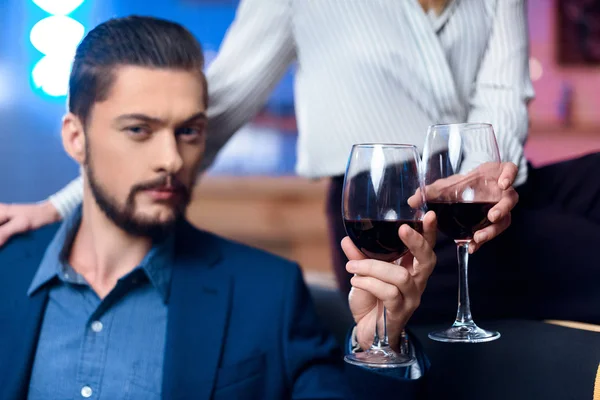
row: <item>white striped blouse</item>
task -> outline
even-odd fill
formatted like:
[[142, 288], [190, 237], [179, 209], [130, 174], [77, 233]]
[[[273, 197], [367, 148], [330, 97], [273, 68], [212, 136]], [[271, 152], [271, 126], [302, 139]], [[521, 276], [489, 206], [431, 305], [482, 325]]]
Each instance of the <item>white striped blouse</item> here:
[[[208, 142], [205, 165], [210, 164], [218, 151], [239, 128], [249, 121], [262, 107], [271, 91], [294, 60], [298, 62], [295, 86], [295, 105], [299, 132], [297, 173], [312, 178], [343, 175], [352, 144], [363, 142], [389, 142], [413, 144], [422, 149], [428, 125], [436, 123], [465, 122], [489, 122], [494, 126], [502, 158], [520, 167], [515, 186], [524, 183], [528, 175], [523, 150], [528, 130], [527, 104], [534, 94], [529, 75], [526, 0], [451, 0], [440, 16], [425, 14], [418, 0], [242, 0], [217, 57], [207, 70], [210, 97]], [[50, 199], [64, 216], [82, 199], [81, 180], [76, 180]]]

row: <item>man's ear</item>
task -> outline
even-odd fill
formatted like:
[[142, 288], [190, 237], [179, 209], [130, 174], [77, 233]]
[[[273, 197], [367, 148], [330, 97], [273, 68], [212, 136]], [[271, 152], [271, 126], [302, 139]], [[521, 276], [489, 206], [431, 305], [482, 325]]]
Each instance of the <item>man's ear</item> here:
[[62, 125], [62, 140], [65, 150], [75, 161], [81, 165], [85, 163], [85, 158], [86, 138], [83, 125], [79, 117], [71, 113], [67, 113], [63, 118]]

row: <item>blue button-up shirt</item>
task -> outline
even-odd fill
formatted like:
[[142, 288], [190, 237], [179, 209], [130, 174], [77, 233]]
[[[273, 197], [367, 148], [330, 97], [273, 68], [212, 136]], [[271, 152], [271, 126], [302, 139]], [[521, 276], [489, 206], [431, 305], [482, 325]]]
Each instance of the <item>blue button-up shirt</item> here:
[[167, 303], [170, 285], [173, 248], [172, 238], [154, 245], [138, 267], [118, 281], [117, 285], [104, 299], [100, 299], [83, 278], [68, 263], [68, 254], [81, 220], [80, 209], [65, 221], [49, 246], [29, 289], [29, 296], [44, 286], [49, 286], [49, 298], [42, 324], [29, 387], [28, 399], [136, 399], [151, 400], [160, 398], [162, 381], [167, 319]]

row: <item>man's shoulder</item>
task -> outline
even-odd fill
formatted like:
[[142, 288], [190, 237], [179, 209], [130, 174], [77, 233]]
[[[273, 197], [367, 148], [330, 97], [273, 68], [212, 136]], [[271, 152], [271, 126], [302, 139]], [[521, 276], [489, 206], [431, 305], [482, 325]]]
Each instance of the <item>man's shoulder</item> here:
[[221, 248], [223, 249], [225, 257], [233, 257], [247, 260], [256, 263], [283, 266], [283, 265], [290, 266], [296, 265], [295, 263], [282, 257], [261, 249], [256, 248], [236, 241], [228, 239], [215, 235], [216, 239], [221, 243]]
[[0, 247], [0, 265], [5, 265], [4, 262], [19, 261], [23, 259], [38, 258], [41, 260], [48, 246], [53, 239], [60, 226], [60, 223], [55, 223], [26, 233], [17, 235], [11, 238], [4, 246]]
[[24, 234], [13, 237], [10, 241], [0, 248], [0, 272], [3, 278], [0, 285], [0, 303], [4, 304], [7, 299], [14, 299], [25, 296], [28, 288], [33, 278], [37, 271], [48, 246], [53, 239], [60, 225], [61, 224], [53, 224]]

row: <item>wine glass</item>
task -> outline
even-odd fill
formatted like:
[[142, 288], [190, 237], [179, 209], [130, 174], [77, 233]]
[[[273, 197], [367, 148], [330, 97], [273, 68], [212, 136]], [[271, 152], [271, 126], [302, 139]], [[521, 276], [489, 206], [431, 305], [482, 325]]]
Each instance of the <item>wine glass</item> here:
[[[353, 146], [349, 159], [344, 180], [342, 203], [342, 214], [346, 232], [355, 245], [366, 257], [388, 262], [395, 262], [408, 251], [398, 234], [401, 225], [406, 224], [422, 234], [423, 227], [424, 205], [413, 208], [408, 203], [408, 199], [417, 192], [422, 193], [419, 175], [419, 156], [415, 146], [396, 144], [358, 144]], [[406, 347], [401, 342], [401, 352], [396, 352], [389, 346], [386, 323], [387, 312], [382, 302], [378, 300], [378, 310], [382, 317], [378, 318], [373, 343], [369, 350], [345, 356], [345, 361], [352, 364], [377, 368], [392, 368], [410, 365], [417, 361], [406, 352]], [[389, 268], [403, 268], [391, 263]]]
[[468, 287], [468, 272], [469, 246], [475, 232], [491, 224], [487, 216], [490, 209], [501, 199], [502, 191], [498, 186], [501, 164], [498, 147], [492, 125], [483, 123], [433, 125], [429, 127], [421, 166], [422, 180], [425, 186], [425, 198], [428, 209], [436, 213], [439, 230], [456, 242], [459, 271], [459, 297], [457, 315], [454, 323], [449, 329], [429, 333], [429, 338], [443, 342], [476, 343], [492, 341], [500, 337], [500, 333], [479, 328], [474, 322], [471, 314]]

